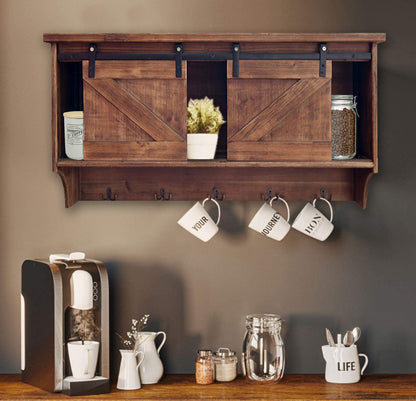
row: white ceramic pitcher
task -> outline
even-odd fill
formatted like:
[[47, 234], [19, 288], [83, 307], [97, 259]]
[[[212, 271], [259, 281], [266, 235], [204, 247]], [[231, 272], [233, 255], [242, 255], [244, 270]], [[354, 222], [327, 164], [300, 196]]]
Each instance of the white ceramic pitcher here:
[[[368, 357], [364, 354], [359, 354], [356, 345], [352, 345], [348, 347], [333, 347], [326, 345], [322, 347], [323, 356], [326, 362], [325, 378], [327, 382], [334, 383], [355, 383], [360, 381], [361, 376], [368, 364]], [[360, 368], [359, 359], [360, 356], [364, 358], [365, 362], [361, 370]]]
[[[140, 351], [128, 350], [120, 350], [121, 356], [122, 357], [121, 361], [120, 368], [117, 385], [117, 388], [121, 390], [136, 390], [141, 388], [141, 385], [139, 373], [139, 368], [143, 362], [144, 358], [144, 353]], [[138, 364], [136, 359], [138, 355], [142, 355]]]
[[[157, 332], [138, 332], [135, 344], [135, 350], [140, 351], [144, 353], [144, 361], [140, 368], [140, 377], [143, 384], [153, 384], [158, 382], [161, 378], [163, 374], [163, 365], [158, 355], [166, 340], [166, 333], [162, 331]], [[163, 335], [163, 339], [157, 350], [155, 344], [155, 338], [161, 334]]]

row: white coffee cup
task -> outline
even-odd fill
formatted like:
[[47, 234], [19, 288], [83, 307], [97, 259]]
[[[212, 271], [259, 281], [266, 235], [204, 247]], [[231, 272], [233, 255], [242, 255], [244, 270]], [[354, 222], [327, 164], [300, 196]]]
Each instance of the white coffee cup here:
[[[352, 345], [348, 347], [340, 346], [332, 347], [326, 344], [322, 349], [323, 356], [326, 362], [325, 377], [326, 381], [332, 383], [355, 383], [360, 381], [361, 376], [368, 364], [368, 357], [364, 354], [359, 354], [356, 345]], [[363, 367], [360, 370], [359, 358], [361, 355], [365, 360]]]
[[[272, 239], [279, 241], [283, 239], [287, 234], [291, 227], [289, 223], [290, 215], [290, 210], [288, 205], [286, 201], [279, 196], [278, 197], [274, 197], [270, 200], [270, 204], [264, 203], [252, 219], [248, 226], [250, 228]], [[287, 219], [285, 220], [272, 206], [273, 201], [277, 199], [285, 204], [287, 211]]]
[[65, 152], [68, 158], [76, 160], [82, 160], [83, 158], [84, 127], [83, 111], [72, 111], [63, 113], [64, 121], [65, 145]]
[[72, 374], [75, 379], [89, 379], [94, 378], [95, 374], [98, 357], [99, 346], [99, 342], [95, 341], [84, 341], [84, 343], [81, 341], [72, 341], [67, 343], [68, 349], [69, 361], [70, 363]]
[[314, 199], [312, 205], [308, 202], [301, 211], [293, 222], [292, 227], [306, 235], [321, 241], [325, 241], [333, 231], [334, 227], [332, 223], [333, 217], [333, 211], [331, 203], [325, 198], [321, 197], [319, 199], [324, 201], [328, 204], [330, 211], [330, 219], [328, 220], [315, 206], [317, 199]]
[[[190, 209], [178, 220], [178, 224], [185, 228], [189, 232], [201, 240], [205, 242], [209, 241], [218, 231], [218, 226], [220, 219], [221, 214], [220, 207], [218, 203], [215, 199], [209, 198], [204, 199], [202, 203], [198, 202]], [[215, 203], [218, 209], [218, 217], [215, 223], [204, 208], [205, 203], [209, 200]]]

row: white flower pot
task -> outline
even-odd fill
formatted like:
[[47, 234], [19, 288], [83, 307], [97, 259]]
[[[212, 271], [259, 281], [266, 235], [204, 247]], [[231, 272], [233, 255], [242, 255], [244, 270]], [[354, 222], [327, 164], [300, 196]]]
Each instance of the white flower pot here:
[[187, 159], [200, 160], [214, 159], [218, 140], [218, 133], [195, 133], [193, 134], [187, 134]]

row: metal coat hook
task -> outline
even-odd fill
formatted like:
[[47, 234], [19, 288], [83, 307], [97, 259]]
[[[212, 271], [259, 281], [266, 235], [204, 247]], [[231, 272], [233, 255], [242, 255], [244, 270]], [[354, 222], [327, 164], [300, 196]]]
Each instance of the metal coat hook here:
[[161, 188], [160, 191], [160, 197], [156, 192], [154, 195], [155, 200], [171, 200], [172, 198], [172, 193], [169, 192], [169, 194], [167, 197], [166, 194], [165, 188]]
[[221, 198], [219, 197], [219, 193], [218, 189], [214, 187], [213, 190], [213, 196], [209, 194], [206, 196], [211, 199], [215, 199], [217, 201], [224, 201], [225, 197], [225, 194], [223, 193], [221, 194]]
[[268, 189], [266, 196], [263, 192], [261, 195], [262, 200], [265, 201], [270, 201], [273, 197], [273, 193], [272, 189]]
[[117, 198], [117, 194], [112, 194], [112, 191], [110, 187], [106, 189], [106, 196], [104, 196], [101, 192], [100, 196], [101, 200], [106, 200], [115, 201]]

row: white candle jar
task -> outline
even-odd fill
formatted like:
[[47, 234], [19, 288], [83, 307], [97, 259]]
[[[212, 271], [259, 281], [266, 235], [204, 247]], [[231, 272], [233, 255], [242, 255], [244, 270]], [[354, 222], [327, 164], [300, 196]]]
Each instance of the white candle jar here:
[[238, 361], [235, 353], [228, 348], [220, 348], [214, 353], [213, 358], [215, 370], [215, 380], [219, 382], [229, 382], [234, 380], [237, 376], [237, 363]]
[[65, 152], [68, 158], [76, 160], [82, 160], [83, 158], [84, 127], [83, 111], [72, 111], [63, 113], [64, 121], [65, 145]]

